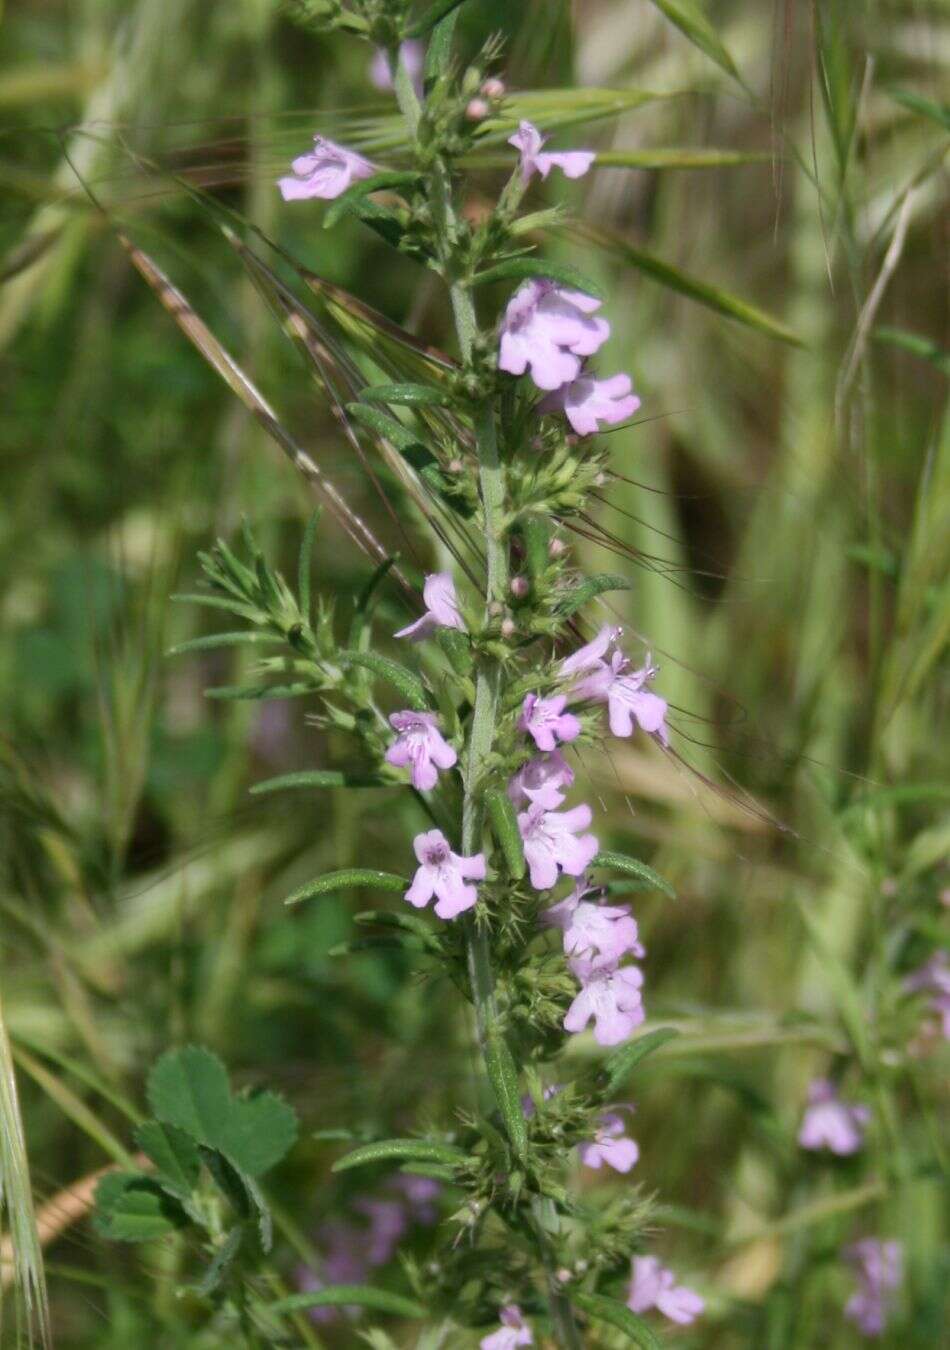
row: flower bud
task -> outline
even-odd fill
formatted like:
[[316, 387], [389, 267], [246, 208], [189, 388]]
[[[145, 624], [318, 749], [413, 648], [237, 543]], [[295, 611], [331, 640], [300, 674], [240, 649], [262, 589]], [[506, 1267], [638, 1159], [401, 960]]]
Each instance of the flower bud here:
[[489, 115], [490, 109], [488, 102], [483, 98], [477, 97], [470, 100], [465, 110], [465, 116], [467, 120], [474, 122], [478, 122], [485, 119]]
[[529, 591], [529, 583], [526, 577], [519, 575], [515, 575], [511, 580], [510, 585], [510, 589], [513, 596], [519, 599], [525, 598]]
[[506, 92], [506, 87], [503, 81], [497, 77], [490, 77], [484, 81], [481, 87], [481, 92], [487, 99], [496, 100], [502, 98]]
[[501, 635], [504, 639], [509, 640], [514, 636], [517, 630], [516, 625], [510, 617], [506, 617], [502, 622], [500, 629]]
[[549, 545], [549, 554], [552, 559], [556, 559], [562, 557], [567, 551], [568, 546], [564, 541], [558, 538], [553, 538]]

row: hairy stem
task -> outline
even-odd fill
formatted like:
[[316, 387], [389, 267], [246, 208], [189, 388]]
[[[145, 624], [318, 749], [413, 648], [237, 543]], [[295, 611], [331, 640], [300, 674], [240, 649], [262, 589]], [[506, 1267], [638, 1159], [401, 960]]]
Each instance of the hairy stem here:
[[[504, 537], [505, 479], [498, 446], [494, 400], [484, 397], [474, 405], [473, 414], [486, 562], [486, 617], [490, 617], [493, 604], [504, 602], [508, 581], [508, 552]], [[467, 856], [482, 849], [484, 824], [480, 782], [494, 742], [503, 671], [499, 660], [482, 656], [477, 671], [474, 707], [463, 777], [462, 853]], [[458, 264], [455, 245], [459, 234], [450, 174], [445, 164], [437, 161], [432, 172], [432, 207], [442, 242], [441, 268], [448, 286], [457, 340], [464, 365], [471, 368], [478, 334], [477, 316], [467, 281]], [[467, 965], [479, 1046], [484, 1063], [489, 1036], [497, 1015], [494, 992], [495, 982], [488, 934], [470, 914], [461, 920], [465, 925]], [[544, 1225], [546, 1200], [533, 1201], [531, 1225], [547, 1277], [549, 1309], [557, 1342], [562, 1350], [583, 1350], [570, 1302], [558, 1282], [553, 1256]], [[396, 97], [411, 134], [419, 127], [421, 108], [404, 63], [399, 60], [394, 84]]]

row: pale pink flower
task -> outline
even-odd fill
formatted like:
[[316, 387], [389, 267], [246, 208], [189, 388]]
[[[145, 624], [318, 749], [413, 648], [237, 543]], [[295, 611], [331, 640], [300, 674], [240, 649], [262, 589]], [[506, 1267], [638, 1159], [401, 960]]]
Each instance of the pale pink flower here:
[[938, 950], [929, 960], [904, 979], [904, 988], [908, 993], [924, 991], [931, 993], [930, 1009], [940, 1017], [942, 1035], [946, 1039], [950, 1039], [950, 960], [946, 951]]
[[426, 576], [423, 588], [423, 596], [426, 610], [422, 617], [393, 635], [398, 638], [408, 638], [414, 642], [430, 637], [439, 626], [465, 631], [465, 624], [460, 614], [453, 579], [449, 573], [435, 573]]
[[579, 1145], [579, 1154], [582, 1165], [599, 1170], [603, 1164], [621, 1173], [628, 1173], [639, 1159], [639, 1148], [635, 1140], [626, 1135], [624, 1118], [614, 1112], [607, 1112], [602, 1116], [593, 1141]]
[[532, 123], [522, 120], [517, 131], [507, 142], [520, 152], [523, 183], [527, 184], [535, 172], [540, 173], [545, 180], [553, 167], [561, 169], [567, 178], [576, 179], [588, 172], [596, 157], [593, 151], [573, 151], [556, 153], [540, 152], [547, 139]]
[[521, 376], [528, 369], [536, 386], [544, 391], [552, 391], [576, 379], [581, 372], [582, 358], [594, 354], [610, 335], [610, 326], [607, 320], [591, 316], [600, 306], [600, 301], [583, 293], [565, 289], [548, 280], [532, 279], [521, 286], [509, 302], [501, 326], [498, 368], [508, 373]]
[[641, 993], [643, 976], [639, 968], [633, 965], [614, 970], [608, 968], [593, 969], [584, 961], [572, 961], [571, 968], [582, 982], [582, 986], [565, 1015], [563, 1025], [568, 1032], [577, 1033], [585, 1030], [590, 1020], [594, 1019], [594, 1037], [599, 1045], [610, 1046], [624, 1042], [645, 1019]]
[[638, 927], [627, 906], [611, 906], [598, 904], [582, 898], [587, 891], [586, 881], [582, 881], [573, 893], [544, 912], [543, 922], [562, 928], [564, 951], [569, 958], [583, 958], [593, 970], [616, 965], [626, 955], [644, 956], [645, 952], [638, 939]]
[[437, 900], [434, 911], [440, 918], [451, 919], [474, 906], [477, 900], [477, 888], [465, 882], [485, 880], [486, 868], [484, 853], [466, 857], [453, 853], [443, 833], [436, 829], [417, 835], [414, 841], [414, 850], [420, 865], [411, 884], [404, 897], [409, 903], [418, 908], [426, 906], [434, 895]]
[[564, 412], [573, 430], [579, 435], [597, 434], [601, 424], [614, 425], [627, 420], [640, 406], [640, 398], [633, 394], [630, 377], [623, 372], [602, 380], [583, 374], [547, 395], [538, 406], [541, 412]]
[[894, 1301], [894, 1297], [903, 1280], [903, 1249], [899, 1242], [866, 1238], [853, 1244], [844, 1251], [844, 1257], [855, 1270], [858, 1287], [845, 1306], [845, 1314], [866, 1337], [877, 1337], [883, 1333]]
[[525, 763], [510, 780], [508, 786], [508, 796], [517, 807], [526, 803], [542, 807], [546, 810], [554, 810], [563, 803], [566, 794], [560, 789], [570, 787], [574, 780], [574, 772], [558, 749], [547, 754], [539, 755]]
[[529, 867], [531, 884], [538, 890], [547, 890], [556, 884], [560, 868], [568, 875], [576, 877], [584, 873], [600, 849], [596, 836], [580, 832], [587, 830], [593, 818], [589, 806], [583, 804], [564, 812], [546, 811], [542, 806], [534, 805], [518, 816], [525, 857]]
[[[409, 39], [400, 44], [399, 57], [407, 72], [418, 96], [422, 95], [425, 52], [425, 46], [421, 41]], [[371, 60], [368, 73], [371, 84], [377, 89], [383, 91], [393, 90], [394, 85], [394, 74], [390, 67], [388, 53], [382, 48], [378, 48]]]
[[569, 679], [575, 676], [604, 669], [604, 658], [608, 650], [619, 642], [622, 629], [608, 624], [603, 626], [594, 638], [562, 661], [558, 669], [560, 679]]
[[428, 791], [436, 786], [439, 770], [447, 770], [457, 763], [457, 753], [444, 739], [439, 730], [439, 719], [435, 714], [407, 710], [391, 714], [389, 720], [392, 727], [399, 733], [397, 739], [386, 751], [385, 760], [396, 767], [410, 767], [412, 784], [417, 790]]
[[524, 699], [519, 729], [531, 735], [538, 749], [547, 752], [554, 751], [558, 742], [571, 742], [580, 735], [582, 728], [579, 719], [573, 714], [563, 712], [567, 701], [566, 695], [558, 695], [548, 698], [542, 698], [535, 694], [528, 694]]
[[864, 1140], [864, 1128], [870, 1118], [869, 1109], [863, 1106], [846, 1104], [840, 1100], [835, 1084], [826, 1079], [815, 1079], [810, 1085], [808, 1091], [809, 1104], [804, 1114], [798, 1137], [799, 1146], [812, 1150], [829, 1150], [839, 1156], [852, 1155], [862, 1147]]
[[369, 1220], [369, 1230], [366, 1235], [365, 1248], [366, 1259], [370, 1266], [376, 1267], [388, 1264], [395, 1252], [397, 1245], [408, 1229], [409, 1219], [405, 1208], [399, 1200], [373, 1197], [360, 1197], [353, 1202], [353, 1209]]
[[[665, 721], [668, 706], [666, 701], [645, 687], [657, 675], [657, 668], [649, 664], [631, 671], [629, 658], [616, 646], [621, 630], [604, 627], [593, 641], [562, 663], [560, 670], [561, 676], [581, 675], [571, 688], [570, 697], [576, 701], [607, 702], [610, 730], [617, 737], [630, 737], [635, 723], [665, 745], [669, 743]], [[607, 661], [601, 659], [610, 646], [615, 647]]]
[[633, 1312], [640, 1314], [654, 1307], [670, 1320], [679, 1324], [691, 1324], [704, 1310], [705, 1303], [701, 1296], [685, 1286], [677, 1286], [673, 1272], [662, 1266], [658, 1258], [651, 1256], [633, 1257], [631, 1282], [628, 1290], [627, 1305]]
[[278, 186], [285, 201], [318, 198], [332, 200], [345, 192], [354, 182], [368, 178], [376, 171], [376, 167], [361, 156], [317, 134], [314, 138], [314, 150], [291, 161], [294, 175], [278, 179]]
[[518, 1305], [508, 1305], [501, 1309], [500, 1316], [501, 1325], [500, 1329], [480, 1339], [481, 1350], [516, 1350], [516, 1347], [534, 1345], [534, 1339], [530, 1327], [525, 1321]]

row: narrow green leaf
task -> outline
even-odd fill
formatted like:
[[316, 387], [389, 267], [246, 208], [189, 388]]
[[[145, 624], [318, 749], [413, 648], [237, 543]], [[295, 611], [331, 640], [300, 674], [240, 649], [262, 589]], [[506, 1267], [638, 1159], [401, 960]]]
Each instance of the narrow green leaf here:
[[312, 555], [317, 529], [323, 510], [318, 507], [309, 518], [301, 540], [298, 564], [298, 596], [300, 613], [305, 623], [311, 623], [311, 585]]
[[636, 1066], [664, 1044], [679, 1034], [676, 1028], [659, 1028], [653, 1031], [637, 1037], [609, 1056], [606, 1062], [607, 1079], [603, 1095], [608, 1098], [619, 1089]]
[[396, 893], [403, 893], [409, 886], [409, 881], [395, 874], [371, 869], [343, 869], [325, 875], [308, 883], [287, 897], [284, 903], [290, 905], [298, 903], [316, 896], [340, 890], [366, 887]]
[[458, 5], [453, 5], [431, 30], [425, 53], [423, 77], [426, 90], [449, 68], [452, 57], [452, 45], [458, 17]]
[[427, 1311], [420, 1303], [392, 1292], [361, 1285], [334, 1285], [324, 1289], [293, 1295], [266, 1306], [266, 1311], [272, 1314], [280, 1315], [315, 1307], [344, 1307], [354, 1305], [397, 1316], [416, 1319], [426, 1316]]
[[369, 774], [361, 775], [339, 770], [311, 770], [282, 775], [256, 783], [249, 789], [252, 795], [264, 794], [286, 789], [307, 788], [331, 788], [335, 787], [358, 788], [385, 786], [393, 786], [377, 776]]
[[595, 856], [592, 866], [608, 868], [642, 880], [651, 887], [659, 890], [671, 898], [676, 898], [674, 890], [670, 884], [646, 864], [623, 854], [611, 851], [601, 851]]
[[410, 171], [382, 171], [355, 182], [333, 202], [324, 215], [324, 228], [329, 228], [336, 224], [345, 214], [362, 209], [366, 197], [374, 192], [384, 190], [395, 190], [415, 186], [420, 180], [420, 174]]
[[615, 1327], [626, 1334], [633, 1343], [641, 1347], [641, 1350], [661, 1350], [660, 1342], [646, 1322], [617, 1300], [594, 1294], [569, 1291], [569, 1297], [576, 1306], [593, 1318]]
[[367, 669], [393, 686], [406, 701], [406, 706], [417, 711], [426, 711], [429, 706], [424, 684], [412, 671], [395, 661], [375, 653], [344, 650], [338, 653], [338, 658], [342, 664], [356, 665]]
[[220, 686], [209, 688], [204, 691], [205, 697], [227, 701], [263, 701], [304, 696], [315, 692], [315, 685], [301, 681], [283, 685], [248, 685]]
[[211, 634], [185, 641], [167, 650], [166, 656], [170, 657], [192, 652], [242, 645], [283, 645], [284, 639], [275, 634], [260, 632], [253, 630], [242, 630], [240, 631]]
[[529, 574], [535, 582], [546, 574], [550, 565], [549, 549], [551, 536], [551, 523], [549, 518], [536, 515], [530, 515], [523, 519], [520, 525], [520, 532], [524, 545]]
[[739, 78], [738, 71], [730, 55], [712, 24], [694, 0], [652, 0], [656, 7], [696, 46], [725, 71], [735, 78]]
[[402, 452], [423, 450], [431, 463], [436, 462], [419, 435], [403, 423], [371, 406], [358, 402], [351, 402], [346, 405], [346, 411], [359, 422], [367, 426], [378, 435], [388, 440]]
[[200, 1173], [200, 1157], [197, 1144], [193, 1138], [174, 1125], [151, 1120], [139, 1126], [135, 1133], [135, 1138], [139, 1147], [155, 1164], [158, 1174], [156, 1179], [164, 1189], [183, 1199], [189, 1196], [197, 1184]]
[[525, 861], [521, 836], [514, 807], [507, 793], [503, 789], [497, 788], [485, 793], [485, 800], [494, 833], [498, 843], [502, 850], [509, 873], [514, 880], [519, 880], [525, 875]]
[[612, 232], [585, 225], [582, 233], [588, 238], [602, 245], [620, 259], [662, 284], [709, 308], [772, 338], [793, 345], [802, 346], [801, 339], [789, 328], [758, 307], [724, 290], [685, 273]]
[[333, 1164], [332, 1172], [341, 1172], [357, 1167], [382, 1162], [397, 1161], [418, 1161], [456, 1166], [466, 1161], [466, 1154], [460, 1149], [452, 1145], [435, 1141], [406, 1138], [381, 1141], [365, 1145], [352, 1151]]
[[417, 19], [409, 23], [403, 31], [404, 38], [418, 38], [422, 37], [437, 25], [442, 22], [456, 9], [462, 4], [465, 0], [434, 0], [433, 4]]
[[945, 375], [950, 375], [950, 351], [941, 347], [936, 343], [918, 334], [886, 326], [874, 328], [872, 335], [875, 341], [894, 346], [930, 363]]
[[177, 593], [170, 596], [171, 601], [191, 603], [231, 612], [252, 622], [264, 622], [267, 617], [251, 606], [224, 596], [200, 593]]
[[359, 397], [360, 403], [371, 403], [378, 402], [392, 405], [413, 406], [424, 405], [451, 406], [453, 399], [451, 394], [448, 390], [418, 383], [398, 383], [367, 386], [360, 391]]
[[485, 1061], [496, 1102], [516, 1157], [522, 1161], [526, 1158], [528, 1144], [527, 1125], [522, 1105], [516, 1065], [506, 1039], [497, 1026], [491, 1026], [485, 1042]]
[[685, 170], [730, 167], [774, 162], [775, 156], [771, 151], [741, 151], [723, 148], [703, 147], [655, 147], [646, 149], [597, 152], [596, 167], [622, 167], [627, 168]]
[[526, 257], [510, 259], [473, 277], [471, 285], [475, 286], [498, 281], [519, 281], [536, 278], [550, 279], [558, 284], [602, 300], [607, 297], [603, 288], [572, 266], [556, 263], [540, 257]]
[[575, 586], [560, 599], [556, 606], [556, 612], [563, 617], [570, 617], [591, 600], [607, 592], [632, 589], [630, 581], [620, 575], [603, 573], [594, 575]]
[[891, 98], [910, 110], [929, 118], [950, 132], [950, 103], [939, 103], [923, 96], [913, 91], [894, 88], [886, 90]]

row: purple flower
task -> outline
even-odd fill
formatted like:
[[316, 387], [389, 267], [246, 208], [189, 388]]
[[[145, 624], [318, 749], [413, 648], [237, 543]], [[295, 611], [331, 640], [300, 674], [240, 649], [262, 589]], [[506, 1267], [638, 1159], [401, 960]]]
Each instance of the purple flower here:
[[864, 1106], [846, 1104], [840, 1100], [835, 1085], [827, 1079], [815, 1079], [810, 1085], [808, 1091], [809, 1104], [805, 1112], [798, 1136], [798, 1142], [801, 1147], [813, 1150], [827, 1149], [839, 1156], [849, 1155], [858, 1151], [863, 1145], [864, 1128], [870, 1117], [870, 1111]]
[[525, 857], [529, 867], [531, 884], [538, 890], [547, 890], [556, 884], [560, 867], [567, 875], [577, 877], [584, 873], [599, 850], [599, 844], [595, 835], [579, 833], [591, 825], [592, 815], [589, 805], [583, 804], [564, 812], [546, 811], [541, 805], [534, 805], [518, 816]]
[[480, 1339], [481, 1350], [515, 1350], [516, 1347], [533, 1345], [534, 1341], [532, 1331], [524, 1319], [519, 1306], [511, 1304], [501, 1309], [500, 1316], [501, 1326], [499, 1330]]
[[593, 1141], [579, 1145], [579, 1154], [582, 1165], [598, 1170], [603, 1164], [621, 1173], [628, 1173], [639, 1159], [639, 1148], [635, 1140], [625, 1134], [625, 1123], [622, 1117], [614, 1112], [607, 1112], [602, 1116]]
[[567, 701], [566, 695], [559, 695], [549, 698], [542, 698], [535, 694], [528, 694], [524, 699], [519, 729], [530, 734], [539, 750], [547, 752], [555, 751], [557, 742], [571, 742], [580, 735], [582, 728], [579, 719], [574, 715], [563, 711]]
[[612, 425], [626, 421], [640, 406], [640, 398], [633, 394], [630, 377], [624, 373], [619, 373], [601, 381], [589, 375], [582, 375], [547, 395], [538, 405], [541, 412], [564, 412], [573, 430], [579, 435], [597, 434], [601, 423]]
[[528, 281], [518, 289], [508, 304], [501, 326], [498, 368], [517, 377], [529, 370], [538, 389], [552, 391], [576, 379], [581, 372], [582, 358], [594, 354], [609, 337], [610, 326], [606, 319], [591, 317], [600, 306], [598, 300], [583, 293], [565, 289], [543, 279]]
[[[399, 57], [407, 72], [418, 95], [422, 94], [423, 73], [425, 54], [425, 45], [417, 40], [409, 39], [400, 44]], [[378, 48], [369, 65], [369, 79], [374, 88], [383, 91], [393, 90], [394, 78], [387, 52], [382, 48]]]
[[548, 754], [537, 756], [527, 762], [509, 781], [508, 796], [517, 807], [526, 802], [551, 811], [564, 803], [564, 794], [560, 789], [570, 787], [574, 780], [574, 773], [560, 752], [556, 750]]
[[946, 951], [938, 950], [930, 959], [904, 979], [904, 989], [910, 993], [924, 991], [931, 993], [930, 1008], [940, 1017], [942, 1036], [946, 1039], [950, 1039], [950, 960]]
[[631, 1282], [628, 1289], [627, 1306], [635, 1313], [640, 1314], [654, 1307], [673, 1322], [680, 1324], [689, 1324], [704, 1311], [705, 1303], [701, 1296], [685, 1286], [676, 1286], [674, 1273], [662, 1266], [658, 1258], [651, 1256], [633, 1257]]
[[[616, 645], [620, 635], [620, 629], [605, 626], [594, 640], [561, 663], [560, 674], [562, 678], [581, 675], [569, 692], [574, 701], [607, 702], [610, 730], [617, 737], [630, 737], [635, 723], [654, 736], [664, 745], [669, 744], [665, 720], [668, 706], [665, 700], [644, 687], [657, 675], [657, 668], [649, 664], [635, 670], [630, 670], [630, 660]], [[602, 659], [610, 647], [614, 648], [608, 660]]]
[[598, 904], [581, 898], [588, 890], [583, 880], [572, 894], [545, 911], [543, 918], [545, 922], [563, 929], [564, 953], [571, 958], [584, 958], [592, 969], [615, 967], [626, 954], [642, 957], [645, 953], [638, 939], [638, 927], [627, 906], [610, 906]]
[[561, 679], [567, 679], [577, 675], [603, 670], [605, 667], [604, 658], [608, 650], [619, 642], [621, 631], [619, 627], [604, 625], [593, 639], [561, 662], [558, 673]]
[[423, 588], [423, 596], [426, 610], [422, 617], [393, 635], [398, 638], [408, 637], [411, 641], [417, 641], [430, 637], [439, 626], [465, 631], [465, 625], [459, 612], [453, 579], [449, 573], [435, 573], [426, 576]]
[[[370, 1268], [367, 1257], [363, 1230], [352, 1223], [334, 1220], [322, 1224], [317, 1233], [317, 1242], [324, 1252], [319, 1274], [309, 1267], [300, 1265], [295, 1273], [295, 1283], [303, 1292], [312, 1292], [336, 1285], [364, 1283]], [[332, 1323], [342, 1315], [353, 1318], [359, 1315], [361, 1309], [354, 1304], [341, 1307], [316, 1307], [309, 1310], [310, 1319], [317, 1323]]]
[[314, 138], [314, 150], [293, 160], [292, 167], [295, 176], [278, 179], [278, 186], [285, 201], [319, 198], [328, 200], [338, 197], [355, 182], [369, 177], [376, 171], [375, 166], [361, 156], [317, 134]]
[[437, 1179], [411, 1174], [399, 1173], [392, 1177], [388, 1184], [389, 1189], [402, 1195], [408, 1205], [409, 1215], [413, 1222], [428, 1226], [434, 1224], [438, 1216], [438, 1211], [435, 1203], [442, 1191], [441, 1183]]
[[474, 906], [477, 900], [477, 887], [465, 884], [466, 880], [483, 880], [487, 871], [483, 853], [467, 857], [453, 853], [443, 833], [438, 829], [416, 835], [414, 849], [420, 865], [411, 884], [404, 897], [411, 905], [420, 908], [426, 906], [435, 894], [437, 898], [435, 912], [440, 918], [451, 919]]
[[522, 120], [517, 131], [507, 142], [520, 152], [523, 183], [527, 184], [535, 172], [540, 173], [545, 180], [553, 167], [559, 168], [571, 179], [579, 178], [588, 172], [596, 157], [593, 151], [576, 151], [556, 153], [541, 153], [541, 148], [547, 140], [532, 123]]
[[457, 753], [443, 738], [438, 728], [438, 717], [433, 714], [406, 710], [390, 715], [390, 725], [399, 733], [397, 739], [385, 753], [385, 760], [394, 766], [411, 768], [411, 780], [414, 787], [421, 791], [430, 790], [436, 786], [439, 770], [447, 770], [457, 763]]
[[845, 1306], [845, 1316], [852, 1320], [864, 1335], [874, 1337], [882, 1335], [894, 1300], [893, 1296], [901, 1284], [903, 1276], [903, 1252], [900, 1242], [866, 1238], [845, 1249], [843, 1256], [855, 1269], [857, 1288]]
[[595, 1041], [602, 1046], [612, 1046], [627, 1040], [635, 1028], [645, 1020], [641, 994], [643, 976], [639, 968], [633, 965], [614, 970], [607, 968], [593, 969], [584, 961], [573, 961], [570, 966], [583, 984], [566, 1013], [563, 1024], [566, 1030], [572, 1033], [582, 1032], [593, 1017]]
[[366, 1197], [355, 1200], [352, 1208], [369, 1220], [369, 1231], [366, 1237], [365, 1253], [368, 1264], [373, 1267], [385, 1265], [392, 1259], [399, 1241], [408, 1229], [409, 1221], [405, 1208], [399, 1200]]

